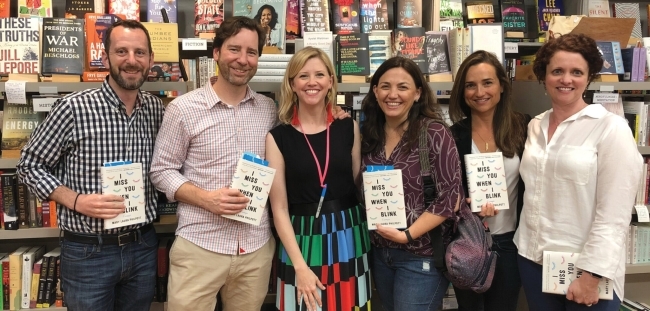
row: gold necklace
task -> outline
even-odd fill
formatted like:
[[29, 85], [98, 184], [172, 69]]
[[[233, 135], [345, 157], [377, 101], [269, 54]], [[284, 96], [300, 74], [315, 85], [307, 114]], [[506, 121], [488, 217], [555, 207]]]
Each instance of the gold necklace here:
[[478, 130], [476, 132], [479, 137], [484, 141], [485, 145], [485, 151], [488, 151], [489, 145], [487, 141], [481, 136]]

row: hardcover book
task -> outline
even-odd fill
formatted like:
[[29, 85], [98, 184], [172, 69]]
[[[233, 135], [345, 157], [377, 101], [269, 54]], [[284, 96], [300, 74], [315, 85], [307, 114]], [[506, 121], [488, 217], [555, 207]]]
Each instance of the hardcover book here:
[[235, 173], [232, 178], [231, 188], [237, 189], [250, 200], [247, 207], [243, 209], [240, 213], [233, 215], [221, 215], [223, 217], [255, 225], [259, 225], [263, 215], [267, 210], [267, 205], [268, 193], [270, 190], [274, 179], [275, 169], [268, 167], [268, 162], [246, 152], [238, 162]]
[[365, 202], [367, 222], [369, 230], [377, 230], [377, 224], [389, 227], [401, 229], [407, 227], [404, 196], [403, 188], [402, 173], [401, 169], [393, 169], [393, 167], [377, 167], [377, 171], [374, 166], [368, 166], [367, 171], [362, 174]]
[[40, 53], [40, 30], [38, 18], [15, 18], [13, 17], [0, 20], [0, 36], [2, 39], [2, 47], [0, 47], [0, 73], [37, 74], [40, 72], [39, 59]]
[[101, 1], [99, 0], [66, 0], [65, 13], [65, 18], [80, 19], [84, 19], [86, 13], [94, 13], [95, 1]]
[[286, 19], [286, 40], [293, 40], [301, 36], [300, 13], [300, 9], [299, 0], [287, 0]]
[[120, 196], [124, 199], [125, 211], [113, 219], [104, 219], [104, 229], [110, 229], [146, 222], [146, 200], [144, 196], [144, 186], [142, 168], [142, 163], [129, 163], [107, 163], [101, 167], [102, 191], [103, 194], [112, 194]]
[[[543, 256], [542, 287], [542, 292], [546, 293], [566, 295], [566, 294], [571, 283], [582, 275], [583, 271], [579, 269], [575, 266], [579, 258], [579, 253], [544, 251]], [[613, 300], [613, 285], [609, 278], [601, 278], [598, 286], [599, 296], [600, 299], [609, 300]]]
[[[5, 172], [0, 175], [2, 190], [3, 197], [2, 198], [3, 209], [4, 229], [7, 230], [18, 230], [18, 218], [17, 207], [16, 192], [17, 176], [15, 172], [13, 173]], [[7, 292], [5, 295], [9, 294]]]
[[67, 74], [82, 75], [84, 70], [85, 58], [85, 44], [84, 19], [58, 18], [44, 18], [43, 20], [42, 65], [42, 74], [46, 75], [51, 74]]
[[[178, 62], [155, 62], [153, 65], [147, 78], [147, 81], [156, 82], [175, 82], [180, 80], [181, 76], [180, 68]], [[103, 78], [100, 80], [103, 81]]]
[[563, 0], [556, 0], [552, 1], [544, 0], [538, 0], [537, 5], [538, 13], [539, 31], [548, 31], [548, 27], [551, 20], [553, 16], [565, 15], [564, 10]]
[[441, 0], [440, 13], [440, 31], [450, 31], [451, 29], [464, 27], [463, 18], [463, 8], [461, 0]]
[[591, 17], [611, 17], [611, 14], [608, 0], [585, 0], [588, 1], [588, 16]]
[[379, 34], [371, 33], [368, 37], [369, 64], [370, 71], [370, 75], [374, 74], [381, 64], [392, 56], [391, 43], [390, 45], [391, 40], [390, 31], [385, 34]]
[[2, 156], [6, 158], [20, 158], [20, 151], [24, 146], [35, 129], [45, 118], [45, 112], [34, 112], [31, 98], [28, 98], [28, 104], [12, 104], [5, 102], [4, 107], [2, 131]]
[[52, 0], [17, 0], [18, 7], [17, 5], [18, 12], [17, 17], [52, 17]]
[[214, 33], [224, 19], [223, 0], [195, 0], [195, 10], [194, 14], [195, 20], [195, 36], [199, 36], [200, 33]]
[[127, 19], [140, 21], [140, 9], [139, 0], [109, 0], [108, 5], [108, 14], [119, 14], [124, 15]]
[[494, 7], [491, 1], [480, 1], [478, 2], [470, 2], [466, 4], [467, 20], [467, 24], [495, 23]]
[[400, 56], [411, 59], [419, 66], [420, 70], [424, 73], [428, 72], [426, 55], [424, 50], [425, 36], [425, 30], [421, 27], [414, 28], [399, 28], [394, 30], [395, 36], [394, 49], [396, 52], [396, 56]]
[[177, 5], [176, 0], [148, 0], [147, 7], [147, 20], [145, 21], [151, 22], [162, 23], [164, 22], [162, 16], [161, 9], [165, 9], [166, 12], [169, 19], [169, 23], [177, 23]]
[[504, 30], [506, 37], [517, 38], [524, 38], [527, 28], [526, 11], [525, 6], [523, 0], [501, 0], [501, 17], [503, 24]]
[[386, 0], [360, 0], [361, 10], [361, 31], [364, 33], [369, 33], [373, 31], [383, 31], [390, 30], [389, 26], [388, 13], [388, 9]]
[[426, 53], [428, 69], [425, 73], [431, 74], [450, 73], [451, 69], [449, 53], [448, 36], [448, 32], [437, 32], [431, 31], [425, 33], [425, 39]]
[[635, 23], [632, 32], [631, 37], [636, 38], [643, 38], [641, 27], [640, 18], [640, 10], [639, 3], [613, 3], [613, 17], [620, 18], [635, 18]]
[[360, 32], [359, 5], [359, 0], [332, 0], [332, 11], [334, 23], [333, 24], [333, 32], [336, 34], [343, 34], [358, 33]]
[[329, 11], [329, 5], [327, 0], [299, 0], [301, 8], [302, 30], [303, 38], [305, 32], [330, 32]]
[[119, 20], [125, 19], [125, 15], [120, 15], [97, 13], [86, 13], [85, 20], [87, 47], [87, 65], [90, 70], [97, 70], [105, 68], [101, 60], [102, 52], [104, 49], [104, 37], [107, 29], [115, 22]]
[[143, 26], [147, 29], [150, 36], [152, 48], [155, 56], [155, 60], [161, 62], [179, 62], [178, 32], [178, 25], [174, 23], [160, 23], [142, 22]]
[[597, 46], [599, 51], [602, 56], [604, 62], [600, 74], [624, 74], [623, 62], [622, 57], [620, 43], [615, 41], [597, 41]]
[[286, 27], [286, 18], [287, 0], [236, 0], [234, 3], [234, 16], [246, 16], [251, 18], [258, 22], [262, 27], [266, 36], [264, 46], [276, 47], [281, 51], [285, 51]]
[[493, 204], [495, 209], [499, 210], [504, 209], [509, 209], [509, 199], [507, 189], [506, 178], [504, 168], [503, 157], [501, 152], [469, 154], [464, 155], [465, 160], [467, 180], [469, 194], [468, 195], [471, 199], [471, 208], [472, 212], [481, 212], [481, 206], [489, 202]]
[[396, 25], [397, 25], [397, 28], [416, 27], [422, 27], [422, 0], [397, 0], [397, 7], [398, 13]]
[[0, 0], [0, 18], [6, 18], [10, 17], [10, 5], [11, 1], [9, 0]]
[[366, 76], [370, 74], [369, 62], [368, 39], [368, 34], [362, 33], [352, 33], [354, 34], [337, 35], [338, 51], [338, 57], [337, 66], [339, 76], [348, 75]]

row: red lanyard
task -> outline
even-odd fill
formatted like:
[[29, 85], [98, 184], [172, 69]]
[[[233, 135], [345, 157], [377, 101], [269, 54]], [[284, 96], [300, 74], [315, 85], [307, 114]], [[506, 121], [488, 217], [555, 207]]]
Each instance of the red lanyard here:
[[320, 182], [321, 187], [324, 188], [325, 184], [324, 182], [328, 171], [329, 159], [329, 146], [330, 148], [329, 139], [329, 122], [327, 123], [326, 136], [326, 153], [325, 166], [323, 171], [321, 171], [321, 167], [315, 152], [307, 137], [297, 116], [296, 115], [296, 120], [304, 136], [316, 163], [318, 171]]

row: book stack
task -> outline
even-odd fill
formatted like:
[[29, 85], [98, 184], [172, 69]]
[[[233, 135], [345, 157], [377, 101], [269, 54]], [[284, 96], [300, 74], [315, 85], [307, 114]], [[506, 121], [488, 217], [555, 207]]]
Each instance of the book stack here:
[[256, 74], [249, 82], [282, 82], [287, 68], [288, 63], [291, 58], [294, 54], [264, 54], [259, 57], [258, 64], [258, 68]]

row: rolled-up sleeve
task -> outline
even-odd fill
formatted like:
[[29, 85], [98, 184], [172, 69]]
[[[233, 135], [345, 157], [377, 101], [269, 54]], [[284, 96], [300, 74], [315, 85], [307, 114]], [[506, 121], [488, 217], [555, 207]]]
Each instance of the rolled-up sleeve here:
[[167, 106], [161, 127], [158, 134], [155, 145], [150, 174], [151, 181], [158, 190], [164, 193], [170, 202], [175, 201], [175, 193], [184, 183], [189, 181], [181, 172], [182, 168], [187, 156], [187, 152], [190, 141], [189, 134], [184, 120], [183, 109], [174, 101]]
[[634, 206], [635, 198], [642, 174], [643, 160], [632, 137], [630, 130], [623, 118], [617, 118], [597, 146], [597, 166], [596, 205], [595, 218], [588, 237], [576, 266], [581, 269], [599, 274], [610, 279], [615, 279], [620, 263], [621, 256], [612, 256], [612, 254], [621, 254], [625, 252], [626, 237], [631, 219], [631, 207]]
[[462, 193], [462, 184], [460, 162], [456, 144], [448, 128], [436, 122], [432, 122], [429, 126], [428, 135], [429, 159], [433, 176], [436, 183], [438, 196], [433, 203], [426, 207], [426, 211], [444, 217], [452, 217], [455, 215], [454, 210], [457, 200]]
[[63, 184], [52, 172], [61, 160], [67, 149], [74, 131], [74, 120], [70, 103], [63, 99], [59, 99], [54, 104], [46, 119], [35, 130], [27, 143], [21, 151], [21, 156], [17, 165], [17, 173], [20, 178], [39, 199], [43, 200], [47, 200], [52, 192], [57, 188]]

